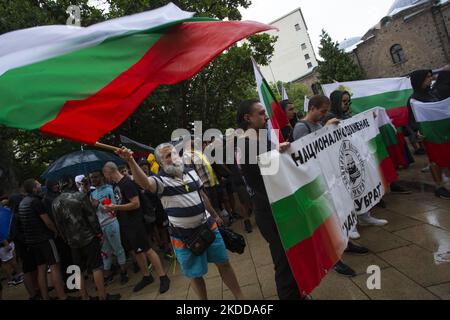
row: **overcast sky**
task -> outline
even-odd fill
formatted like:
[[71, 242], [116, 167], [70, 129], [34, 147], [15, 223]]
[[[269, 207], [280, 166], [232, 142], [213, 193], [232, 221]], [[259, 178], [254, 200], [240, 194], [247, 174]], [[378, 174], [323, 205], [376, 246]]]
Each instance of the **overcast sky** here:
[[252, 5], [247, 9], [240, 9], [243, 16], [243, 20], [253, 20], [265, 23], [269, 23], [299, 7], [302, 9], [303, 15], [307, 25], [309, 34], [317, 56], [321, 30], [325, 29], [335, 41], [339, 41], [355, 36], [362, 36], [366, 31], [379, 22], [380, 19], [386, 15], [394, 0], [252, 0]]

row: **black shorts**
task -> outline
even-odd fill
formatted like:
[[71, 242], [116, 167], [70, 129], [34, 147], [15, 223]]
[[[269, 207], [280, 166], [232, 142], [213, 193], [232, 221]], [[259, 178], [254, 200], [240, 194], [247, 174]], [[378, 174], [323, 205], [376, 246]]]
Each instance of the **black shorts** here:
[[53, 239], [50, 239], [46, 241], [38, 244], [34, 244], [29, 246], [31, 253], [35, 260], [37, 266], [44, 265], [54, 265], [60, 262], [60, 260], [56, 245]]
[[15, 240], [16, 253], [22, 263], [22, 267], [23, 273], [29, 273], [33, 272], [37, 270], [37, 266], [36, 261], [32, 252], [31, 251], [30, 247], [26, 245], [21, 241], [17, 240]]
[[128, 219], [126, 223], [120, 224], [120, 228], [121, 236], [122, 243], [126, 251], [133, 251], [136, 253], [140, 253], [148, 251], [151, 247], [151, 243], [146, 231], [145, 224], [142, 217], [142, 219], [133, 217], [132, 219]]
[[71, 249], [73, 261], [74, 264], [79, 266], [82, 273], [85, 271], [92, 272], [103, 268], [103, 261], [101, 253], [101, 244], [98, 238], [94, 238], [89, 244], [81, 248], [73, 248]]

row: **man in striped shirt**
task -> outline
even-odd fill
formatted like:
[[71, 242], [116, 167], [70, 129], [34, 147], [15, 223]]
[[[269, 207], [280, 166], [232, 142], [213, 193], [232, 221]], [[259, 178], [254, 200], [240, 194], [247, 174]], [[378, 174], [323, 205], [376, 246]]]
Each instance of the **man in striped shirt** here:
[[[208, 272], [208, 263], [215, 263], [224, 282], [233, 294], [236, 299], [243, 299], [243, 295], [232, 267], [229, 261], [225, 245], [216, 224], [224, 223], [212, 206], [203, 189], [203, 184], [194, 170], [185, 170], [183, 162], [173, 145], [166, 143], [157, 147], [155, 151], [155, 157], [161, 168], [160, 173], [156, 176], [147, 177], [134, 159], [130, 150], [123, 148], [117, 152], [130, 166], [134, 179], [142, 188], [158, 195], [169, 219], [172, 243], [179, 263], [185, 276], [191, 279], [191, 283], [196, 293], [200, 299], [207, 299], [206, 285], [203, 276]], [[200, 256], [196, 256], [186, 247], [183, 239], [187, 239], [201, 224], [208, 224], [215, 236], [215, 240]]]

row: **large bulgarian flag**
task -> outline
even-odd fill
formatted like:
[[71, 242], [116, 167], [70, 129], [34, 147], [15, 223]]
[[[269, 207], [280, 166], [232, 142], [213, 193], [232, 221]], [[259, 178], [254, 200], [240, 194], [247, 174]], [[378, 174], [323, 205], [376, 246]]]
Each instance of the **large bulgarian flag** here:
[[430, 162], [433, 162], [442, 167], [450, 167], [450, 98], [446, 98], [448, 99], [436, 102], [422, 102], [412, 99], [411, 102], [412, 109], [420, 128], [420, 132], [424, 137], [424, 145]]
[[37, 27], [10, 32], [0, 36], [0, 125], [30, 130], [38, 129], [44, 133], [91, 144], [122, 123], [152, 91], [162, 84], [173, 84], [192, 77], [221, 52], [238, 41], [253, 34], [273, 28], [267, 25], [255, 22], [225, 21], [214, 21], [208, 18], [193, 18], [193, 13], [183, 11], [171, 3], [158, 9], [112, 20], [86, 27], [78, 27], [58, 25]]
[[[395, 127], [401, 127], [407, 125], [409, 120], [407, 106], [407, 101], [412, 93], [412, 89], [410, 79], [406, 77], [398, 78], [384, 78], [345, 82], [339, 82], [322, 85], [323, 90], [325, 95], [329, 96], [334, 90], [343, 90], [348, 91], [351, 95], [352, 103], [351, 107], [354, 114], [360, 113], [375, 107], [380, 107], [384, 108]], [[382, 135], [390, 138], [384, 142], [388, 147], [389, 154], [395, 166], [407, 166], [408, 164], [404, 154], [405, 140], [402, 131], [397, 131], [395, 135]]]
[[270, 132], [270, 139], [275, 143], [280, 143], [285, 141], [280, 131], [288, 125], [289, 125], [289, 121], [286, 114], [280, 105], [266, 80], [264, 78], [258, 66], [252, 57], [252, 61], [257, 85], [257, 89], [259, 96], [260, 101], [263, 105], [266, 111], [267, 116], [269, 117], [268, 128]]

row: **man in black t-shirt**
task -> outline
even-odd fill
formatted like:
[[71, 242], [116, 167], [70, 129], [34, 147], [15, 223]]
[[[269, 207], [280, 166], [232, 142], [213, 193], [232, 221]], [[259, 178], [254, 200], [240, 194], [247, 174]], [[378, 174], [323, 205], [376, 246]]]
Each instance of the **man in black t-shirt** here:
[[[264, 239], [268, 242], [275, 269], [275, 279], [279, 300], [297, 300], [303, 298], [292, 272], [279, 235], [275, 221], [273, 217], [270, 204], [261, 173], [255, 157], [266, 151], [263, 147], [265, 143], [270, 150], [272, 147], [268, 139], [264, 141], [259, 140], [258, 131], [266, 128], [268, 119], [264, 108], [260, 102], [254, 99], [243, 101], [238, 108], [238, 126], [246, 132], [238, 144], [238, 148], [243, 148], [240, 154], [246, 156], [240, 160], [241, 169], [247, 183], [254, 193], [252, 199], [254, 208], [255, 220]], [[283, 152], [289, 147], [289, 143], [283, 143], [279, 145], [279, 151]], [[249, 150], [257, 150], [257, 154], [252, 154]]]
[[160, 258], [152, 248], [146, 233], [143, 214], [141, 208], [140, 193], [137, 185], [128, 177], [123, 176], [120, 172], [116, 164], [112, 162], [107, 162], [103, 169], [103, 173], [106, 179], [115, 184], [114, 189], [117, 204], [106, 205], [105, 207], [109, 212], [116, 213], [119, 223], [121, 231], [121, 239], [126, 250], [133, 252], [142, 274], [143, 278], [134, 288], [134, 292], [140, 291], [145, 287], [153, 282], [154, 280], [147, 268], [147, 257], [154, 267], [160, 278], [160, 293], [167, 292], [170, 286], [170, 281], [163, 268]]
[[24, 189], [27, 194], [24, 199], [20, 202], [18, 212], [18, 221], [21, 227], [23, 234], [24, 243], [29, 247], [29, 253], [36, 263], [38, 274], [38, 282], [42, 298], [47, 300], [49, 299], [47, 283], [47, 266], [50, 266], [51, 271], [52, 283], [59, 299], [64, 300], [67, 298], [65, 294], [59, 266], [59, 257], [54, 240], [57, 234], [56, 228], [45, 209], [42, 200], [39, 196], [41, 189], [40, 183], [34, 179], [29, 179], [24, 182]]

